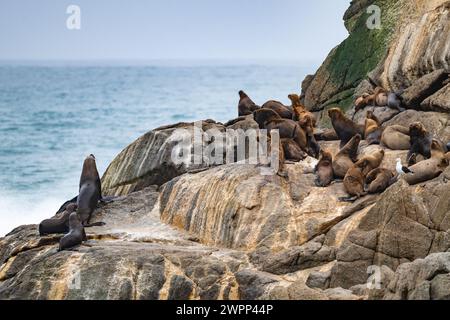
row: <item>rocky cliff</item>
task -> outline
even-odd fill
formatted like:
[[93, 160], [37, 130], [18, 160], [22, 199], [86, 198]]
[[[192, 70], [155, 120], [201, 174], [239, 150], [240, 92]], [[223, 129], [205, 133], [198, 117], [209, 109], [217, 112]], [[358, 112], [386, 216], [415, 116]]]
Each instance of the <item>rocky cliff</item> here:
[[[366, 196], [353, 203], [339, 201], [346, 193], [340, 181], [326, 188], [316, 187], [312, 170], [317, 160], [308, 158], [298, 163], [286, 165], [286, 176], [262, 175], [260, 166], [248, 164], [215, 165], [206, 159], [199, 165], [174, 165], [171, 161], [171, 153], [178, 140], [177, 129], [193, 130], [193, 123], [182, 123], [152, 130], [124, 149], [110, 165], [102, 179], [104, 194], [119, 196], [113, 202], [101, 205], [96, 212], [94, 221], [104, 221], [106, 226], [87, 229], [89, 241], [73, 251], [56, 252], [60, 236], [39, 237], [36, 225], [20, 226], [0, 240], [0, 299], [319, 299], [450, 299], [450, 169], [437, 178], [414, 186], [400, 180], [382, 194]], [[445, 141], [450, 141], [449, 84], [442, 76], [449, 74], [450, 18], [450, 1], [381, 1], [360, 0], [352, 2], [344, 18], [351, 36], [332, 51], [315, 76], [308, 76], [303, 85], [303, 96], [308, 107], [318, 112], [338, 103], [352, 114], [351, 103], [356, 93], [379, 84], [390, 89], [405, 89], [404, 96], [410, 110], [381, 117], [384, 125], [397, 124], [407, 125], [420, 120], [428, 130]], [[202, 122], [203, 131], [255, 128], [256, 123], [248, 119], [229, 126], [209, 120]], [[381, 10], [382, 29], [367, 29], [367, 8], [376, 4]], [[406, 159], [406, 151], [387, 150], [382, 166], [393, 170], [396, 158]], [[320, 143], [335, 155], [339, 147], [338, 140]], [[360, 156], [379, 148], [362, 142], [358, 152]], [[211, 140], [205, 132], [203, 147], [207, 147]], [[386, 110], [379, 108], [376, 113], [386, 115]]]

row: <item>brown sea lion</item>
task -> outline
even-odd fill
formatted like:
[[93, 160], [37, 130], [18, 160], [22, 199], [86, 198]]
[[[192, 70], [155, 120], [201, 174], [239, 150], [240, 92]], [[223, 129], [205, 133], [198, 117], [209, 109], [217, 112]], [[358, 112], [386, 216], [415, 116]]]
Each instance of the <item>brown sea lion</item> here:
[[431, 145], [433, 138], [431, 134], [425, 128], [422, 123], [416, 122], [411, 124], [409, 128], [410, 142], [411, 145], [407, 157], [409, 167], [415, 163], [413, 155], [417, 155], [419, 154], [428, 159], [431, 157]]
[[382, 168], [376, 168], [368, 173], [366, 177], [367, 191], [371, 194], [381, 193], [385, 191], [389, 186], [396, 182], [396, 178], [394, 172], [388, 169]]
[[325, 187], [326, 187], [331, 184], [332, 181], [334, 176], [332, 162], [333, 164], [332, 158], [332, 154], [326, 150], [321, 150], [320, 152], [321, 156], [319, 161], [315, 168], [316, 179], [315, 182], [316, 186]]
[[384, 158], [385, 152], [383, 149], [379, 149], [368, 155], [366, 155], [360, 159], [354, 165], [362, 169], [362, 174], [363, 172], [364, 177], [371, 171], [379, 167], [381, 164]]
[[356, 99], [354, 105], [355, 103], [355, 114], [359, 111], [363, 109], [367, 106], [368, 102], [368, 100], [369, 94], [365, 93], [364, 94]]
[[69, 217], [71, 213], [76, 211], [77, 207], [75, 203], [71, 203], [66, 206], [64, 211], [58, 216], [54, 218], [43, 220], [39, 225], [39, 233], [41, 236], [49, 234], [56, 234], [67, 233], [69, 230]]
[[240, 98], [238, 106], [239, 117], [250, 115], [256, 110], [259, 108], [248, 96], [243, 90], [239, 91], [239, 96]]
[[292, 120], [293, 116], [293, 112], [290, 109], [290, 108], [284, 105], [280, 102], [278, 101], [270, 100], [262, 105], [262, 108], [270, 109], [274, 111], [279, 114], [282, 118]]
[[382, 132], [383, 131], [379, 121], [377, 117], [374, 115], [373, 111], [367, 111], [365, 123], [365, 139], [369, 145], [378, 144], [380, 144], [381, 140]]
[[288, 119], [284, 119], [279, 116], [276, 112], [271, 109], [262, 108], [254, 111], [254, 118], [257, 123], [261, 129], [265, 129], [269, 132], [272, 130], [279, 130], [280, 139], [285, 139], [283, 138], [291, 139], [298, 144], [300, 148], [304, 151], [308, 152], [307, 143], [307, 138], [305, 133], [298, 123], [292, 120]]
[[317, 158], [319, 157], [320, 150], [321, 148], [317, 141], [315, 137], [313, 123], [313, 119], [310, 117], [306, 117], [302, 119], [304, 120], [299, 121], [299, 124], [305, 133], [307, 138], [307, 153], [311, 155], [312, 157]]
[[59, 247], [59, 251], [70, 249], [81, 244], [82, 242], [87, 240], [87, 239], [83, 225], [79, 218], [78, 213], [74, 212], [69, 215], [69, 232], [65, 236], [60, 239]]
[[381, 140], [381, 144], [388, 148], [392, 150], [409, 150], [411, 145], [410, 144], [409, 128], [399, 125], [392, 125], [385, 128], [382, 133]]
[[340, 198], [341, 201], [354, 201], [367, 194], [364, 190], [364, 176], [361, 169], [355, 165], [351, 168], [350, 168], [344, 178], [344, 187], [349, 196], [350, 197]]
[[311, 112], [307, 110], [305, 106], [301, 103], [299, 95], [295, 94], [291, 94], [287, 97], [291, 100], [293, 113], [293, 120], [295, 121], [299, 121], [301, 126], [302, 126], [302, 124], [306, 122], [310, 122], [313, 128], [316, 127], [317, 121], [315, 117]]
[[446, 157], [446, 154], [443, 152], [441, 144], [437, 140], [433, 139], [431, 145], [430, 149], [431, 157], [428, 159], [417, 163], [409, 168], [413, 173], [407, 174], [409, 175], [404, 175], [404, 179], [411, 185], [413, 185], [433, 179], [439, 176], [449, 165], [449, 161]]
[[328, 114], [331, 120], [334, 129], [335, 129], [336, 133], [341, 141], [341, 147], [348, 143], [353, 136], [360, 134], [363, 138], [365, 127], [355, 123], [351, 120], [347, 118], [339, 108], [333, 108], [328, 110]]
[[304, 160], [307, 156], [307, 155], [298, 145], [298, 144], [291, 139], [285, 139], [287, 138], [281, 140], [285, 157], [285, 161], [286, 160], [297, 162]]
[[357, 155], [359, 144], [361, 140], [361, 135], [357, 134], [338, 152], [334, 158], [332, 165], [335, 178], [343, 179], [350, 168], [354, 166], [354, 164], [357, 160]]
[[101, 181], [97, 170], [95, 156], [91, 154], [84, 160], [83, 167], [80, 179], [79, 188], [79, 194], [77, 200], [77, 212], [84, 227], [85, 226], [89, 226], [89, 222], [91, 218], [92, 214], [97, 207], [98, 201], [102, 198], [101, 193]]

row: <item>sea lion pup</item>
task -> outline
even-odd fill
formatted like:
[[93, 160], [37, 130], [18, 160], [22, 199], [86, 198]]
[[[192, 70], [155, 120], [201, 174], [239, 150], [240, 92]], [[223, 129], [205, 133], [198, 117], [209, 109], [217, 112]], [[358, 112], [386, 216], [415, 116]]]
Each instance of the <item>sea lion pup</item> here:
[[292, 111], [289, 108], [278, 101], [270, 100], [262, 105], [261, 109], [262, 108], [270, 109], [274, 111], [278, 114], [283, 118], [286, 119], [291, 119], [292, 121], [293, 115]]
[[243, 90], [239, 91], [239, 96], [240, 98], [238, 106], [239, 117], [250, 115], [256, 110], [259, 108], [248, 96]]
[[267, 129], [269, 133], [272, 130], [279, 130], [280, 139], [285, 139], [283, 138], [291, 139], [298, 144], [298, 145], [302, 150], [307, 152], [307, 138], [305, 133], [298, 123], [292, 120], [288, 119], [284, 119], [271, 109], [262, 108], [257, 110], [253, 113], [255, 121], [256, 121], [261, 129]]
[[411, 124], [409, 128], [410, 142], [410, 148], [407, 157], [408, 165], [410, 166], [416, 163], [412, 156], [415, 154], [419, 154], [423, 156], [428, 160], [431, 156], [431, 144], [433, 139], [431, 134], [426, 130], [422, 123], [416, 122]]
[[71, 213], [76, 211], [77, 207], [75, 203], [70, 203], [66, 208], [61, 215], [54, 218], [43, 220], [39, 225], [39, 232], [40, 236], [51, 234], [55, 234], [66, 233], [69, 231], [69, 217]]
[[285, 138], [280, 140], [282, 144], [285, 157], [285, 160], [296, 162], [298, 162], [304, 160], [307, 156], [307, 155], [298, 145], [298, 144], [291, 139], [287, 139]]
[[409, 150], [411, 145], [410, 144], [409, 128], [399, 125], [392, 125], [385, 128], [382, 133], [381, 140], [381, 144], [386, 147], [392, 150]]
[[320, 152], [321, 156], [319, 161], [314, 170], [315, 175], [316, 173], [316, 178], [315, 182], [316, 186], [321, 187], [326, 187], [330, 185], [333, 180], [334, 175], [333, 171], [332, 160], [332, 154], [326, 150], [321, 150]]
[[369, 172], [379, 167], [381, 164], [384, 158], [385, 152], [383, 149], [378, 149], [378, 150], [370, 154], [363, 157], [355, 163], [355, 167], [356, 166], [362, 169], [363, 174], [365, 178]]
[[417, 163], [409, 168], [413, 173], [403, 176], [406, 181], [411, 185], [413, 185], [433, 179], [439, 176], [449, 165], [449, 161], [444, 153], [440, 144], [437, 140], [433, 139], [430, 148], [431, 158]]
[[293, 116], [292, 120], [296, 121], [300, 121], [302, 123], [307, 122], [311, 122], [313, 128], [316, 127], [317, 121], [315, 117], [311, 112], [307, 110], [305, 106], [302, 105], [299, 95], [295, 94], [291, 94], [287, 96], [291, 101], [292, 104]]
[[380, 125], [378, 118], [374, 115], [373, 111], [367, 111], [366, 115], [365, 126], [365, 139], [369, 145], [378, 144], [380, 144], [381, 140], [382, 131], [383, 131]]
[[376, 168], [368, 173], [366, 177], [367, 192], [371, 194], [382, 193], [391, 185], [396, 182], [396, 177], [392, 170], [382, 168]]
[[335, 129], [336, 133], [341, 141], [341, 147], [342, 147], [349, 142], [351, 138], [357, 134], [364, 135], [364, 126], [358, 125], [351, 120], [347, 118], [339, 108], [332, 108], [328, 110], [328, 114], [331, 120], [333, 128]]
[[359, 144], [361, 140], [361, 136], [357, 133], [336, 155], [332, 163], [333, 171], [335, 177], [339, 179], [343, 179], [350, 168], [354, 166], [354, 164], [357, 160], [357, 155]]
[[364, 176], [361, 169], [355, 165], [351, 168], [350, 168], [345, 176], [343, 183], [344, 183], [344, 187], [346, 191], [349, 195], [349, 197], [340, 198], [340, 201], [354, 201], [367, 194], [364, 190]]
[[69, 217], [69, 232], [65, 236], [60, 239], [59, 247], [59, 251], [70, 249], [81, 244], [82, 242], [87, 240], [87, 239], [83, 225], [79, 218], [78, 214], [76, 212], [72, 212]]
[[[86, 227], [94, 226], [93, 224], [89, 224], [92, 214], [97, 207], [98, 201], [102, 198], [101, 193], [101, 181], [97, 170], [95, 156], [91, 154], [84, 160], [83, 167], [80, 179], [79, 188], [79, 194], [77, 200], [77, 205], [78, 207], [77, 212], [82, 223]], [[94, 224], [97, 225], [104, 225], [102, 224]]]

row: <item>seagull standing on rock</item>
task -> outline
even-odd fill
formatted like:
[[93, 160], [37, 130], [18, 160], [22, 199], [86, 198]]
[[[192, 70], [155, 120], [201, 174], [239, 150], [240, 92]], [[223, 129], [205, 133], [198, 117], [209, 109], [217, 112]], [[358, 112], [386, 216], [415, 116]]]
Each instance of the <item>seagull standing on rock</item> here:
[[413, 171], [412, 171], [408, 168], [402, 165], [401, 159], [399, 157], [397, 160], [396, 170], [399, 175], [414, 173]]

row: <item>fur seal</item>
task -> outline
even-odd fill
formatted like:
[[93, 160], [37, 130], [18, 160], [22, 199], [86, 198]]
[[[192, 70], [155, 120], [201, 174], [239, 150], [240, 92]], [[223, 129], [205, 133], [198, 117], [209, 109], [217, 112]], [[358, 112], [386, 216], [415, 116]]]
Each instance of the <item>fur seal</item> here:
[[286, 138], [291, 139], [298, 144], [301, 149], [307, 152], [307, 138], [305, 133], [298, 123], [292, 120], [288, 119], [284, 119], [273, 110], [271, 109], [262, 108], [257, 110], [253, 113], [255, 121], [256, 121], [261, 129], [267, 129], [269, 133], [272, 130], [279, 130], [280, 139]]
[[259, 108], [248, 96], [243, 90], [239, 91], [239, 96], [240, 98], [238, 106], [239, 117], [250, 115], [256, 110]]
[[39, 232], [40, 236], [51, 234], [55, 234], [66, 233], [69, 231], [69, 217], [71, 213], [76, 211], [77, 207], [75, 203], [71, 203], [66, 206], [64, 211], [58, 216], [54, 218], [43, 220], [39, 225]]
[[280, 102], [278, 101], [271, 100], [263, 104], [261, 108], [270, 109], [274, 111], [278, 114], [283, 118], [286, 119], [291, 119], [292, 121], [293, 115], [293, 114], [289, 107], [288, 107], [284, 105]]
[[326, 150], [321, 150], [320, 152], [321, 156], [319, 161], [315, 168], [314, 173], [316, 174], [316, 178], [315, 182], [316, 186], [322, 187], [326, 187], [331, 184], [332, 181], [334, 176], [332, 162], [333, 164], [332, 158], [332, 154]]
[[442, 151], [442, 147], [437, 140], [433, 139], [431, 144], [430, 151], [431, 155], [430, 159], [425, 160], [418, 163], [408, 168], [414, 173], [404, 175], [404, 179], [411, 185], [413, 185], [433, 179], [439, 176], [449, 165], [449, 161], [446, 157], [445, 153]]
[[295, 121], [299, 121], [301, 126], [302, 126], [302, 124], [306, 122], [310, 122], [313, 128], [316, 127], [317, 121], [314, 115], [309, 111], [306, 108], [301, 102], [299, 95], [295, 94], [291, 94], [287, 96], [291, 100], [293, 113], [293, 120]]
[[347, 118], [339, 108], [332, 108], [328, 110], [328, 114], [331, 120], [334, 129], [335, 129], [336, 133], [341, 141], [341, 147], [348, 143], [353, 136], [360, 134], [363, 138], [365, 127], [355, 123], [351, 120]]
[[60, 239], [59, 247], [59, 251], [69, 249], [79, 245], [84, 241], [88, 240], [87, 239], [84, 228], [81, 222], [77, 213], [76, 212], [72, 212], [69, 217], [69, 232], [65, 236]]
[[381, 193], [383, 192], [391, 185], [396, 182], [396, 178], [394, 174], [391, 170], [383, 168], [376, 168], [368, 173], [366, 177], [366, 184], [368, 185], [367, 189], [368, 193], [372, 194]]
[[333, 170], [335, 178], [343, 179], [348, 171], [354, 164], [357, 160], [357, 155], [359, 144], [361, 140], [361, 136], [357, 133], [336, 155], [332, 163]]
[[407, 156], [408, 166], [415, 164], [413, 155], [417, 155], [419, 154], [423, 156], [428, 160], [431, 156], [431, 144], [433, 139], [431, 134], [426, 130], [422, 123], [416, 122], [411, 124], [409, 128], [410, 142], [410, 148]]
[[392, 125], [385, 128], [382, 133], [381, 140], [381, 144], [386, 147], [392, 150], [409, 150], [411, 145], [410, 143], [409, 128], [399, 125]]
[[91, 154], [84, 160], [79, 186], [79, 194], [77, 200], [77, 212], [81, 221], [84, 226], [93, 226], [89, 224], [92, 214], [97, 207], [98, 202], [102, 198], [101, 193], [101, 181], [97, 170], [95, 156]]
[[381, 164], [384, 158], [385, 152], [383, 149], [379, 149], [370, 154], [363, 157], [356, 162], [355, 165], [356, 166], [362, 169], [363, 176], [366, 177], [369, 172], [379, 167]]
[[378, 144], [380, 144], [381, 140], [382, 133], [382, 129], [380, 125], [380, 121], [378, 119], [374, 114], [373, 111], [367, 111], [366, 115], [365, 126], [365, 139], [369, 145]]
[[340, 198], [341, 201], [354, 201], [367, 194], [364, 190], [364, 176], [361, 169], [355, 165], [351, 168], [350, 168], [345, 176], [343, 183], [344, 183], [344, 187], [346, 191], [350, 197]]

